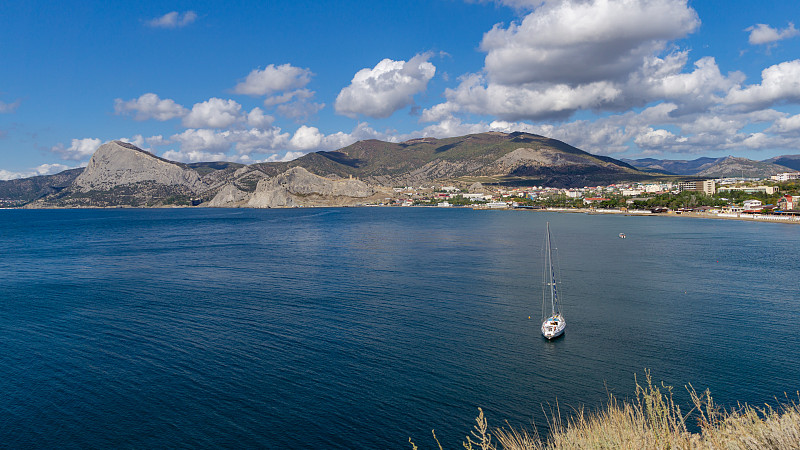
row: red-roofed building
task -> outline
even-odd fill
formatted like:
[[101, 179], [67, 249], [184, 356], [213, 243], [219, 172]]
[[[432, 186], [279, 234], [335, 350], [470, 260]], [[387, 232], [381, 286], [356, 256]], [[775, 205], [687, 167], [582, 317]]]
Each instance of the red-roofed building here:
[[789, 210], [793, 210], [798, 208], [800, 201], [800, 196], [785, 195], [780, 199], [778, 200], [777, 204], [777, 208], [784, 211]]

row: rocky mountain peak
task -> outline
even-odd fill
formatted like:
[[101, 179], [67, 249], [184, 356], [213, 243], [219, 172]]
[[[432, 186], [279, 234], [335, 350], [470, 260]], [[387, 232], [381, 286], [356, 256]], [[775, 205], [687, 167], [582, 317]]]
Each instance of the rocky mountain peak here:
[[100, 146], [91, 158], [86, 168], [75, 180], [74, 185], [84, 192], [92, 190], [107, 190], [116, 186], [150, 182], [166, 186], [183, 186], [194, 192], [203, 186], [198, 174], [193, 170], [180, 164], [158, 157], [131, 144], [120, 141], [111, 141]]

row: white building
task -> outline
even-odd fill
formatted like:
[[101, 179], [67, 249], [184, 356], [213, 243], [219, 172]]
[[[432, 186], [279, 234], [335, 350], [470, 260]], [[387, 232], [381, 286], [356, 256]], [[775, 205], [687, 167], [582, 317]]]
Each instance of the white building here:
[[489, 202], [491, 203], [487, 203], [484, 205], [488, 208], [507, 208], [508, 204], [504, 202]]
[[777, 191], [777, 187], [773, 186], [722, 186], [717, 190], [722, 191], [742, 191], [748, 193], [755, 193], [762, 192], [768, 195], [772, 195]]
[[772, 180], [781, 182], [786, 181], [798, 179], [800, 179], [800, 172], [788, 172], [784, 173], [781, 173], [774, 175], [770, 177]]
[[746, 211], [757, 211], [762, 209], [762, 202], [759, 200], [747, 200], [743, 202], [743, 209]]
[[466, 199], [482, 201], [488, 201], [492, 200], [492, 196], [488, 194], [480, 193], [463, 193], [462, 196]]

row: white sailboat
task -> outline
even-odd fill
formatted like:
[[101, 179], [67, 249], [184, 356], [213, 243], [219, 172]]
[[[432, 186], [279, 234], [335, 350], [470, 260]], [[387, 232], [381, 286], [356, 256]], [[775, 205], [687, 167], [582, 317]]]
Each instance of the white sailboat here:
[[541, 328], [543, 336], [548, 339], [553, 339], [562, 335], [565, 332], [566, 322], [560, 310], [557, 285], [556, 284], [556, 276], [552, 261], [550, 232], [548, 221], [545, 247], [546, 251], [545, 268], [545, 285], [543, 297], [543, 317], [545, 316], [547, 307], [546, 300], [548, 292], [550, 301], [550, 316], [543, 321]]

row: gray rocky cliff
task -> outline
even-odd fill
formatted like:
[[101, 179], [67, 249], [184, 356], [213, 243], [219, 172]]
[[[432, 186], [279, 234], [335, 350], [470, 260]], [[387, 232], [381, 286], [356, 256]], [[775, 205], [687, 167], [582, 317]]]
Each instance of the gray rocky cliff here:
[[222, 188], [206, 206], [211, 207], [232, 207], [241, 206], [242, 203], [248, 200], [251, 194], [241, 190], [232, 184], [228, 184]]
[[184, 187], [193, 192], [199, 192], [204, 186], [197, 172], [191, 169], [158, 157], [127, 143], [119, 141], [112, 141], [99, 147], [91, 158], [87, 167], [74, 181], [74, 186], [83, 192], [95, 190], [106, 190], [123, 185], [131, 185], [144, 182], [151, 182], [159, 185]]
[[259, 181], [255, 191], [245, 205], [249, 207], [264, 208], [306, 206], [338, 206], [356, 203], [375, 194], [375, 190], [364, 182], [355, 179], [333, 180], [315, 175], [300, 167], [294, 167], [272, 178]]

